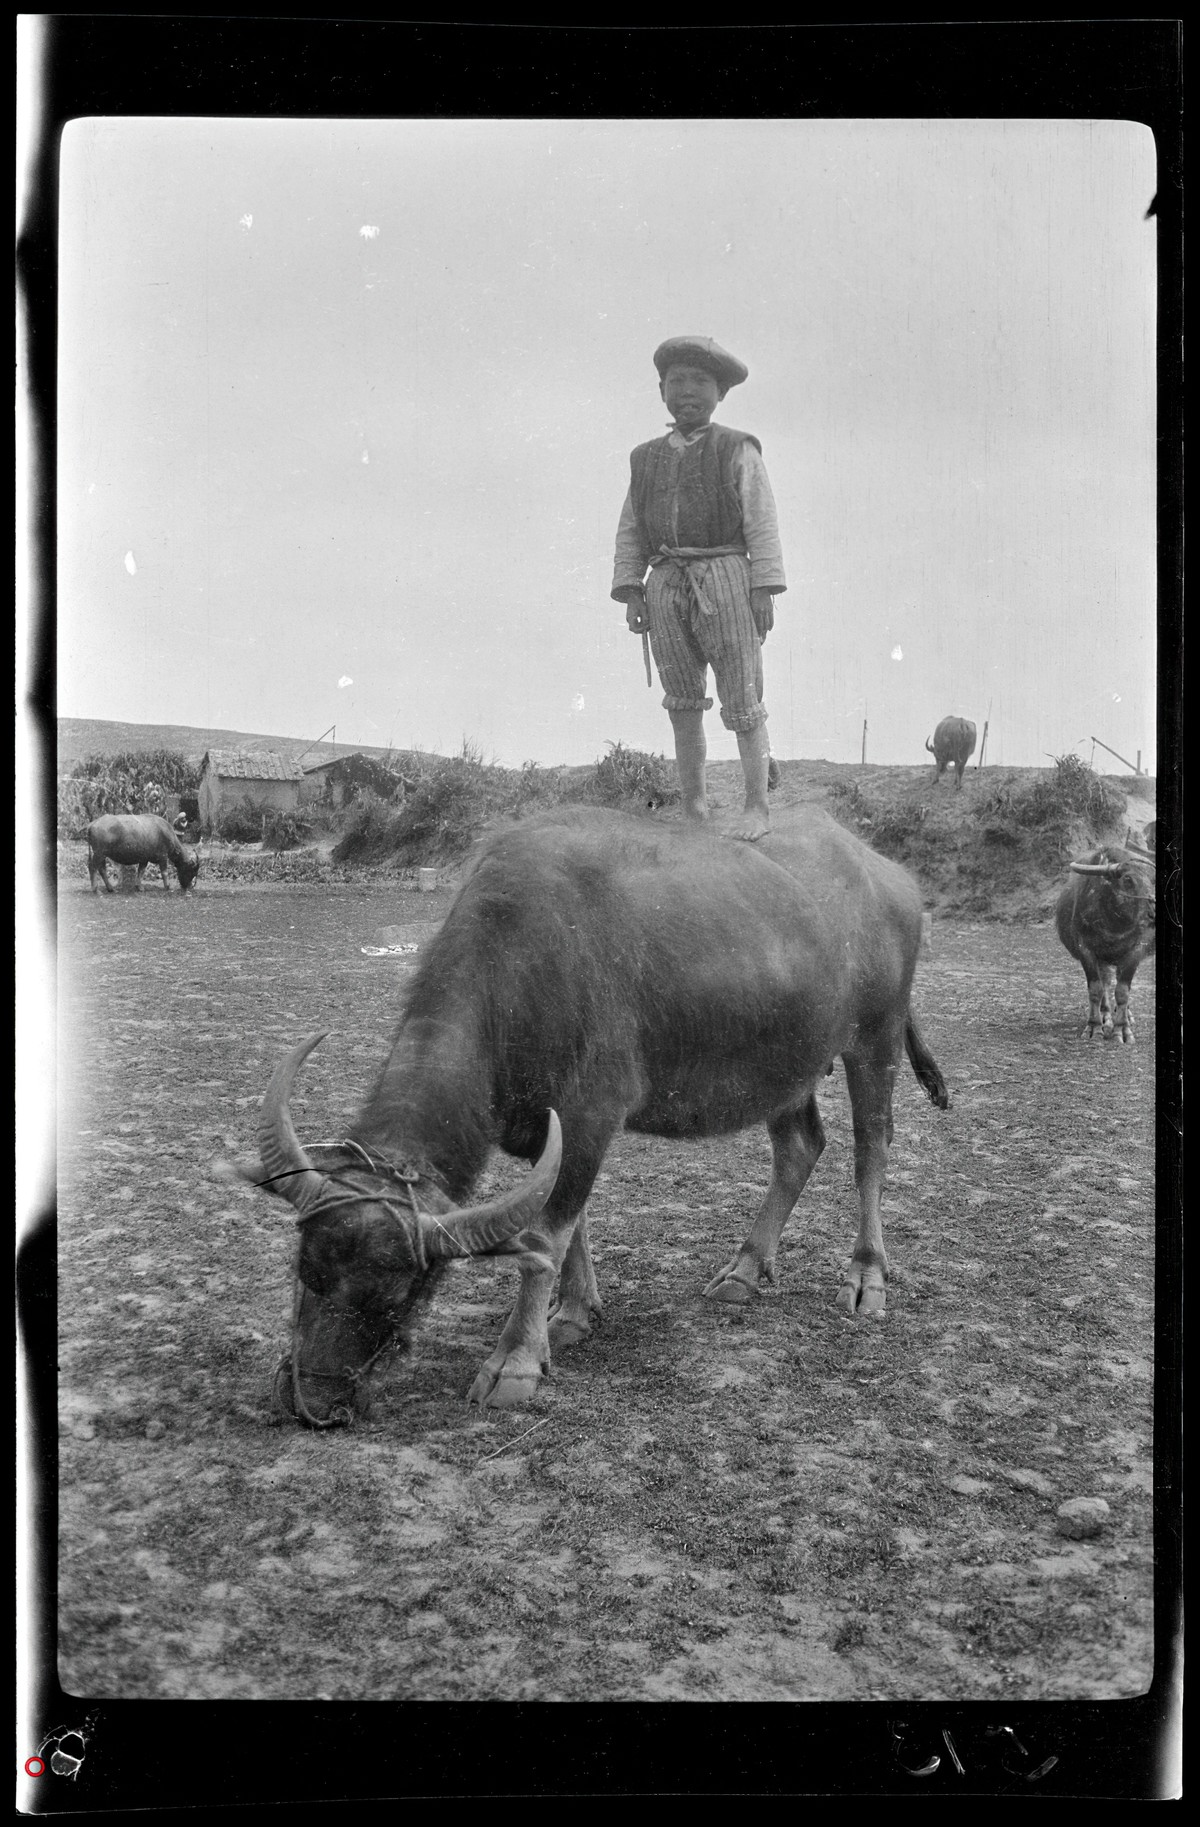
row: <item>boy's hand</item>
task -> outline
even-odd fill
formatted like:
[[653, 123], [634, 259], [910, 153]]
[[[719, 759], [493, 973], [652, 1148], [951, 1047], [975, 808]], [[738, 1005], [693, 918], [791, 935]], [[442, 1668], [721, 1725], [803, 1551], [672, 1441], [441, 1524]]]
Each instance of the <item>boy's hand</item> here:
[[751, 610], [757, 633], [761, 642], [772, 629], [774, 624], [773, 594], [764, 587], [753, 587], [751, 591]]
[[648, 631], [649, 621], [645, 598], [640, 596], [632, 596], [626, 600], [626, 619], [629, 630], [639, 634]]

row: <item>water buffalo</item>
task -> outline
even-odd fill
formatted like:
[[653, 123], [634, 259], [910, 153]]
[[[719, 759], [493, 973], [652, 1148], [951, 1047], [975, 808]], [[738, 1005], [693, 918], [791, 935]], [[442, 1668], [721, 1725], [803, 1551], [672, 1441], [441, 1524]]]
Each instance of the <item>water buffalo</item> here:
[[96, 819], [87, 828], [89, 878], [95, 894], [98, 880], [109, 894], [113, 892], [105, 867], [109, 860], [120, 865], [137, 865], [139, 889], [147, 867], [153, 863], [160, 871], [165, 889], [169, 892], [167, 865], [174, 865], [182, 892], [192, 886], [199, 872], [199, 861], [195, 852], [184, 845], [165, 819], [156, 815], [106, 815]]
[[[583, 1209], [611, 1139], [620, 1128], [668, 1138], [710, 1137], [765, 1122], [774, 1155], [769, 1190], [743, 1244], [703, 1291], [718, 1302], [750, 1303], [773, 1274], [780, 1234], [825, 1144], [815, 1091], [841, 1055], [852, 1105], [860, 1224], [840, 1300], [850, 1314], [883, 1310], [888, 1268], [879, 1216], [896, 1074], [904, 1051], [932, 1102], [948, 1107], [946, 1084], [910, 1013], [910, 992], [922, 936], [922, 899], [911, 877], [816, 810], [788, 808], [756, 845], [595, 808], [551, 813], [495, 836], [483, 847], [413, 977], [389, 1058], [345, 1142], [301, 1147], [288, 1109], [295, 1073], [322, 1036], [302, 1041], [276, 1069], [260, 1112], [260, 1159], [238, 1170], [291, 1201], [299, 1222], [292, 1347], [276, 1378], [285, 1407], [308, 1424], [331, 1426], [364, 1407], [366, 1372], [385, 1350], [404, 1347], [410, 1318], [451, 1257], [515, 1254], [522, 1277], [515, 1307], [468, 1393], [479, 1405], [510, 1406], [529, 1397], [549, 1368], [550, 1348], [578, 1342], [601, 1309]], [[477, 1207], [463, 1205], [493, 1145], [537, 1165], [509, 1197]]]
[[1090, 1004], [1086, 1035], [1090, 1040], [1098, 1029], [1109, 1040], [1118, 1030], [1123, 1043], [1135, 1040], [1130, 996], [1133, 977], [1141, 961], [1155, 951], [1155, 891], [1151, 876], [1152, 862], [1122, 846], [1106, 844], [1070, 866], [1072, 874], [1056, 905], [1056, 926], [1063, 945], [1082, 966], [1087, 980]]
[[967, 762], [976, 745], [976, 727], [973, 721], [949, 715], [941, 720], [934, 731], [932, 742], [927, 739], [924, 747], [936, 757], [935, 785], [949, 765], [953, 764], [956, 771], [955, 789], [960, 791]]

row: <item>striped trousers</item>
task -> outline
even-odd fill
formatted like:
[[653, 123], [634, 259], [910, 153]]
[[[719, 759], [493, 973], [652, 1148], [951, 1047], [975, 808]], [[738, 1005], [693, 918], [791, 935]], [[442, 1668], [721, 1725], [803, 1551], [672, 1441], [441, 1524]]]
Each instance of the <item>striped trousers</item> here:
[[646, 588], [650, 644], [664, 692], [663, 707], [669, 711], [709, 710], [713, 701], [706, 693], [708, 667], [712, 667], [724, 725], [733, 732], [748, 732], [768, 719], [762, 701], [763, 681], [761, 644], [750, 607], [750, 563], [744, 555], [732, 553], [705, 558], [659, 560], [651, 569]]

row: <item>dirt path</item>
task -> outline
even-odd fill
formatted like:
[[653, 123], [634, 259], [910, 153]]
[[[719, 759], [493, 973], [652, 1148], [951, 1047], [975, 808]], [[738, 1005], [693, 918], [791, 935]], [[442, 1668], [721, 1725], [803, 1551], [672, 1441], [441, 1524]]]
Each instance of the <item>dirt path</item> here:
[[[366, 958], [360, 949], [385, 924], [422, 938], [447, 900], [373, 886], [239, 890], [94, 899], [72, 881], [62, 886], [61, 1389], [61, 1681], [89, 1696], [592, 1700], [1101, 1698], [1139, 1693], [1150, 1683], [1154, 1067], [1153, 964], [1138, 973], [1138, 1046], [1083, 1043], [1084, 980], [1049, 929], [938, 924], [918, 976], [917, 1012], [956, 1098], [951, 1113], [932, 1111], [909, 1075], [900, 1080], [885, 1226], [893, 1273], [887, 1318], [855, 1325], [832, 1306], [855, 1227], [848, 1103], [840, 1070], [821, 1094], [830, 1145], [783, 1240], [779, 1285], [745, 1314], [702, 1302], [699, 1289], [742, 1236], [769, 1174], [763, 1133], [680, 1147], [627, 1135], [612, 1149], [589, 1209], [606, 1319], [525, 1411], [481, 1416], [462, 1397], [499, 1329], [516, 1281], [511, 1265], [474, 1263], [454, 1272], [409, 1360], [388, 1370], [370, 1427], [332, 1438], [268, 1425], [266, 1395], [286, 1337], [292, 1228], [282, 1207], [204, 1176], [213, 1154], [249, 1150], [268, 1073], [289, 1044], [319, 1027], [337, 1030], [307, 1065], [295, 1114], [303, 1138], [335, 1136], [384, 1059], [405, 959]], [[1058, 1506], [1077, 1497], [1104, 1500], [1090, 1540], [1059, 1533]]]

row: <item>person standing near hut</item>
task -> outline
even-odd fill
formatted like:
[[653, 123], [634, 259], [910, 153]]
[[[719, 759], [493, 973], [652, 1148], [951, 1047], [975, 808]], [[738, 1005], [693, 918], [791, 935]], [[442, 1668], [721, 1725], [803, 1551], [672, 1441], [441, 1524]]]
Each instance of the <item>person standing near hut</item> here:
[[774, 597], [786, 588], [775, 506], [757, 438], [712, 421], [713, 412], [730, 388], [748, 379], [748, 367], [708, 337], [675, 337], [658, 346], [653, 359], [672, 424], [666, 436], [636, 447], [631, 454], [631, 480], [617, 531], [612, 598], [624, 603], [631, 632], [648, 635], [672, 725], [685, 819], [706, 819], [704, 712], [713, 706], [706, 694], [707, 670], [712, 666], [724, 725], [736, 734], [745, 783], [745, 808], [729, 829], [732, 836], [754, 841], [769, 831], [768, 784], [771, 763], [764, 708], [761, 646], [774, 623]]

